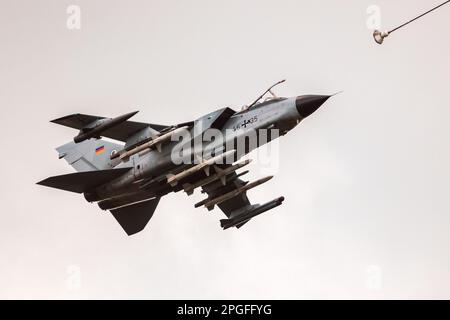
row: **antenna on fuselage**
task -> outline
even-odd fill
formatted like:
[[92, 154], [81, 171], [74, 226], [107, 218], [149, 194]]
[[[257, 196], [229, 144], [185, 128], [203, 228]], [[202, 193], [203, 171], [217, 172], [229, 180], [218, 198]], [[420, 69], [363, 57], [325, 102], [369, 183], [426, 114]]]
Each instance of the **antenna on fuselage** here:
[[263, 98], [266, 93], [270, 92], [273, 97], [276, 98], [278, 97], [272, 92], [272, 90], [273, 88], [278, 85], [285, 82], [286, 80], [287, 79], [282, 79], [284, 80], [278, 81], [278, 82], [274, 84], [269, 88], [262, 94], [251, 104], [245, 109], [247, 109], [251, 108], [253, 106], [262, 98]]

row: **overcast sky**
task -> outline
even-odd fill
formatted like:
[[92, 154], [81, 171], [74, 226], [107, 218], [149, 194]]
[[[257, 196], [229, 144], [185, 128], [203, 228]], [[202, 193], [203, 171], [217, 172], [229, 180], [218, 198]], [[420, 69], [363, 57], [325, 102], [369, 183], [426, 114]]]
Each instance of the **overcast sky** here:
[[[436, 1], [359, 1], [276, 1], [200, 0], [176, 1], [48, 0], [44, 1], [0, 0], [0, 120], [1, 157], [0, 298], [160, 298], [226, 298], [305, 299], [324, 298], [450, 298], [450, 89], [450, 41], [448, 36], [450, 5], [391, 35], [382, 46], [375, 44], [366, 23], [368, 6], [379, 5], [383, 29], [388, 29], [431, 7]], [[288, 81], [275, 90], [279, 95], [328, 94], [344, 90], [280, 140], [275, 179], [248, 193], [252, 202], [265, 202], [283, 194], [286, 199], [283, 205], [251, 221], [243, 229], [222, 231], [218, 223], [224, 216], [217, 208], [213, 213], [193, 207], [203, 195], [170, 194], [162, 199], [146, 230], [129, 238], [110, 214], [85, 201], [81, 195], [34, 185], [48, 176], [74, 172], [63, 160], [58, 160], [54, 148], [74, 138], [75, 130], [49, 123], [51, 119], [74, 113], [114, 116], [140, 109], [132, 120], [166, 124], [185, 122], [227, 105], [236, 109], [252, 100], [271, 84], [285, 77]], [[81, 30], [68, 30], [66, 8], [73, 3], [81, 8]], [[249, 178], [261, 177], [263, 168], [253, 161]]]

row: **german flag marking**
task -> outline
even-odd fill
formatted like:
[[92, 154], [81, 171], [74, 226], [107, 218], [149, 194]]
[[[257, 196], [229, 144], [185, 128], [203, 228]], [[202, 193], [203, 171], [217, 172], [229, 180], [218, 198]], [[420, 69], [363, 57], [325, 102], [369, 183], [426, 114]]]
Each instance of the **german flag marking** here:
[[105, 151], [105, 147], [103, 146], [101, 146], [97, 148], [96, 149], [95, 151], [96, 155], [98, 155], [104, 152]]

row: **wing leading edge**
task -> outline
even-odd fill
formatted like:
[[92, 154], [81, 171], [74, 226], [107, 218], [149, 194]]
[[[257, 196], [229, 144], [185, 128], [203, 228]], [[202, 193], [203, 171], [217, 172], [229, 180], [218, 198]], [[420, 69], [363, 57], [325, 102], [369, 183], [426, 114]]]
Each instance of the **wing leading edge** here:
[[[100, 135], [106, 137], [120, 141], [126, 142], [128, 138], [132, 136], [138, 132], [145, 129], [149, 127], [157, 131], [161, 131], [169, 126], [165, 125], [146, 123], [130, 121], [124, 121], [104, 131]], [[100, 120], [106, 119], [105, 117], [83, 114], [73, 114], [56, 119], [50, 121], [50, 122], [69, 127], [75, 129], [82, 130], [93, 126]]]

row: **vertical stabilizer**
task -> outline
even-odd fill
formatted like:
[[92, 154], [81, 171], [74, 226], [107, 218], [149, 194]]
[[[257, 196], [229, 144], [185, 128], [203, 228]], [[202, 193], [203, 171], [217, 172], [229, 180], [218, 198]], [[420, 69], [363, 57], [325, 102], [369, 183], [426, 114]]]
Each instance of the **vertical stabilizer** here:
[[110, 158], [111, 153], [119, 151], [123, 149], [123, 146], [118, 144], [100, 139], [90, 139], [79, 143], [70, 142], [61, 146], [56, 148], [60, 159], [63, 158], [78, 172], [87, 171], [112, 169], [117, 163], [117, 161], [113, 162]]

